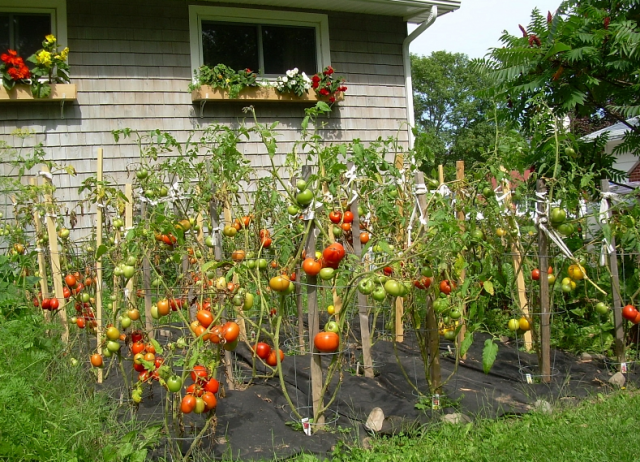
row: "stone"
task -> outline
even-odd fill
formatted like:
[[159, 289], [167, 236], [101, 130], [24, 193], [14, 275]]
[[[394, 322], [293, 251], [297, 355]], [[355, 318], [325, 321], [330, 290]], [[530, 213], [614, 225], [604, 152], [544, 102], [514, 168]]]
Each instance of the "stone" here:
[[376, 406], [370, 413], [365, 424], [365, 428], [369, 430], [369, 431], [378, 432], [382, 429], [383, 423], [385, 419], [384, 413], [382, 409]]
[[454, 424], [458, 424], [469, 423], [472, 421], [470, 417], [464, 414], [460, 413], [452, 413], [450, 414], [446, 414], [441, 417], [441, 420], [446, 423]]
[[551, 414], [552, 412], [552, 407], [550, 403], [548, 401], [539, 399], [534, 403], [534, 409], [544, 414]]
[[591, 354], [584, 352], [580, 354], [579, 359], [582, 361], [592, 361], [593, 357]]
[[385, 418], [381, 429], [379, 433], [386, 436], [393, 436], [398, 434], [404, 431], [408, 431], [416, 427], [416, 421], [413, 419], [408, 419], [404, 417], [392, 415]]
[[366, 437], [362, 440], [361, 445], [364, 450], [371, 450], [372, 448], [372, 441], [373, 441], [371, 437]]
[[625, 384], [626, 383], [626, 379], [622, 373], [621, 372], [617, 372], [609, 379], [609, 383], [612, 385], [622, 388]]

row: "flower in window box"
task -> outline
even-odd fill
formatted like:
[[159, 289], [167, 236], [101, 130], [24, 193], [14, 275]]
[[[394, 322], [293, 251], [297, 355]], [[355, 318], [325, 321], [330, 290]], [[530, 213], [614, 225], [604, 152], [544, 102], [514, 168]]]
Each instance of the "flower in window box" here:
[[336, 101], [336, 93], [340, 92], [344, 93], [348, 88], [344, 85], [345, 79], [341, 77], [334, 77], [335, 70], [330, 66], [326, 66], [322, 72], [315, 75], [311, 78], [313, 88], [318, 96], [329, 97], [329, 101], [332, 103]]
[[193, 91], [199, 88], [203, 85], [208, 85], [215, 89], [218, 88], [228, 92], [230, 98], [237, 98], [240, 92], [245, 88], [258, 86], [257, 79], [257, 75], [248, 68], [237, 71], [223, 64], [218, 64], [212, 68], [205, 65], [194, 71], [194, 82], [189, 85], [189, 90]]
[[284, 76], [278, 77], [274, 85], [275, 89], [280, 93], [293, 93], [299, 96], [303, 96], [311, 87], [311, 80], [304, 72], [300, 73], [298, 68], [294, 68], [286, 71]]

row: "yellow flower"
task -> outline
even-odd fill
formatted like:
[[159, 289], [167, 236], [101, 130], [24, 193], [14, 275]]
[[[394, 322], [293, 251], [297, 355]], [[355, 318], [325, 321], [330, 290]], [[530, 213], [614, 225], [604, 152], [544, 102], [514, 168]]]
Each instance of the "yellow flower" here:
[[61, 51], [60, 56], [60, 58], [64, 61], [66, 61], [69, 51], [69, 48], [67, 47], [66, 47]]
[[43, 50], [41, 50], [36, 56], [36, 57], [38, 64], [43, 64], [41, 65], [49, 66], [52, 64], [52, 60], [51, 53], [47, 51]]
[[51, 34], [50, 34], [46, 36], [45, 39], [48, 43], [54, 43], [56, 40], [55, 36]]

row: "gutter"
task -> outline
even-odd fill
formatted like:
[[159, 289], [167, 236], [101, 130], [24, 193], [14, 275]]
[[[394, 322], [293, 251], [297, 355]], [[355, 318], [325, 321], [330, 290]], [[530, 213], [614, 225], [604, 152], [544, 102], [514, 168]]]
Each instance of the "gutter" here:
[[411, 34], [407, 36], [403, 42], [403, 57], [406, 97], [406, 101], [407, 113], [406, 118], [408, 126], [408, 148], [413, 149], [415, 140], [412, 130], [415, 124], [413, 93], [411, 70], [411, 63], [409, 47], [411, 43], [436, 21], [438, 13], [438, 6], [432, 5], [429, 17], [416, 28]]

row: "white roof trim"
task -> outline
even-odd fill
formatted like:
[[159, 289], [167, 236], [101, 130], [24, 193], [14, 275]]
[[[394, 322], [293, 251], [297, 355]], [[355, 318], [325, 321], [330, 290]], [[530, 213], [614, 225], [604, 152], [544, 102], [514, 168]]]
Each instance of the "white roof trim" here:
[[[609, 133], [609, 141], [615, 141], [622, 140], [626, 132], [630, 130], [628, 126], [621, 122], [619, 122], [610, 126], [591, 133], [584, 136], [583, 139], [587, 140], [591, 140], [605, 133]], [[635, 117], [626, 120], [627, 123], [631, 125], [636, 126], [640, 123], [640, 117]]]
[[[234, 5], [270, 6], [292, 8], [297, 8], [327, 11], [337, 11], [381, 15], [403, 17], [406, 21], [414, 23], [422, 22], [428, 18], [431, 6], [437, 5], [439, 16], [460, 8], [461, 0], [323, 0], [322, 2], [306, 0], [234, 0]], [[206, 0], [210, 2], [228, 3], [228, 0]]]

